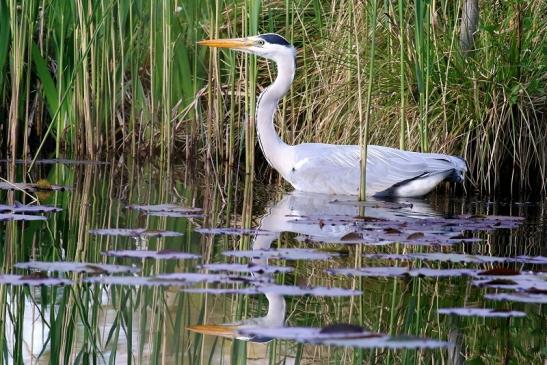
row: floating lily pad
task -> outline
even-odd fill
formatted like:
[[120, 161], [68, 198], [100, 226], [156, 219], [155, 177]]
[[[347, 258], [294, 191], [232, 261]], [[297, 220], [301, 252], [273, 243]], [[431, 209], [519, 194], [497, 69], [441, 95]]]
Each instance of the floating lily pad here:
[[547, 257], [539, 256], [534, 257], [530, 256], [518, 256], [513, 258], [509, 257], [502, 257], [479, 255], [448, 253], [410, 253], [408, 254], [365, 254], [364, 256], [371, 259], [394, 260], [419, 260], [441, 262], [466, 263], [489, 264], [499, 262], [514, 262], [539, 265], [547, 264]]
[[375, 217], [344, 215], [316, 216], [318, 215], [297, 216], [289, 223], [323, 227], [331, 225], [345, 227], [353, 231], [344, 233], [336, 238], [331, 234], [325, 235], [315, 233], [306, 237], [307, 240], [323, 242], [335, 242], [357, 244], [387, 244], [393, 242], [415, 245], [451, 245], [462, 242], [467, 243], [477, 242], [482, 240], [472, 237], [467, 237], [464, 233], [468, 231], [487, 231], [502, 228], [514, 228], [519, 226], [524, 218], [515, 217], [487, 216], [483, 217], [467, 216], [456, 216], [447, 218], [426, 216], [418, 218], [406, 217], [401, 214], [389, 219]]
[[8, 213], [6, 214], [0, 213], [0, 221], [41, 221], [46, 220], [48, 219], [44, 216], [30, 215], [22, 214], [18, 214]]
[[256, 229], [252, 229], [232, 227], [218, 227], [216, 228], [201, 228], [195, 229], [195, 231], [202, 234], [223, 235], [265, 235], [272, 233], [267, 231]]
[[23, 190], [28, 192], [45, 191], [65, 191], [70, 189], [66, 186], [57, 185], [53, 184], [24, 183], [0, 182], [0, 190]]
[[494, 267], [489, 269], [482, 271], [477, 274], [480, 276], [512, 276], [519, 275], [520, 273], [521, 272], [512, 268], [504, 267]]
[[16, 268], [36, 270], [47, 272], [49, 271], [54, 272], [74, 272], [94, 274], [130, 273], [139, 272], [138, 268], [128, 266], [96, 263], [68, 262], [57, 262], [35, 261], [31, 261], [29, 262], [18, 263], [14, 265]]
[[330, 274], [339, 275], [363, 277], [399, 277], [403, 276], [418, 277], [448, 277], [473, 276], [477, 274], [479, 270], [467, 269], [438, 269], [422, 268], [410, 269], [406, 267], [366, 267], [358, 269], [351, 268], [333, 269], [327, 269], [326, 272]]
[[473, 285], [477, 286], [494, 288], [499, 289], [519, 290], [520, 291], [533, 289], [534, 290], [547, 292], [547, 273], [530, 273], [528, 274], [523, 274], [507, 276], [490, 276], [484, 279], [473, 281]]
[[254, 278], [250, 276], [241, 276], [221, 274], [197, 273], [167, 273], [165, 274], [160, 274], [154, 277], [157, 280], [180, 281], [190, 283], [241, 283], [245, 284], [252, 283], [260, 283], [265, 281], [258, 278]]
[[175, 280], [159, 279], [155, 277], [124, 276], [104, 276], [100, 276], [88, 277], [83, 280], [83, 282], [91, 284], [112, 285], [135, 286], [188, 286], [194, 284], [194, 282], [191, 282], [179, 280]]
[[101, 253], [104, 255], [114, 257], [127, 258], [150, 259], [162, 260], [163, 259], [177, 259], [181, 260], [188, 259], [197, 259], [201, 258], [201, 256], [194, 254], [166, 249], [166, 250], [155, 251], [147, 250], [112, 250]]
[[212, 264], [206, 264], [198, 266], [200, 268], [205, 270], [216, 271], [240, 272], [245, 273], [270, 274], [281, 273], [285, 273], [293, 271], [293, 268], [289, 267], [266, 265], [252, 263], [246, 264], [240, 264], [218, 263], [214, 263]]
[[455, 232], [421, 232], [423, 231], [416, 232], [401, 230], [390, 225], [391, 226], [371, 228], [366, 230], [350, 232], [338, 238], [319, 235], [314, 235], [304, 236], [299, 240], [309, 241], [335, 243], [375, 245], [376, 246], [397, 243], [412, 245], [433, 246], [449, 246], [458, 243], [472, 243], [482, 241], [477, 238], [466, 238]]
[[274, 259], [297, 260], [329, 260], [339, 255], [336, 254], [310, 249], [287, 248], [285, 249], [268, 249], [252, 250], [242, 251], [244, 250], [226, 251], [221, 254], [226, 256], [256, 258], [269, 258]]
[[249, 295], [256, 294], [275, 294], [283, 296], [306, 296], [329, 297], [340, 297], [361, 295], [362, 291], [341, 288], [319, 287], [304, 287], [285, 285], [280, 285], [269, 284], [265, 285], [257, 285], [252, 287], [236, 288], [196, 288], [186, 289], [183, 291], [194, 293], [201, 293], [222, 295], [223, 294], [245, 294]]
[[47, 275], [35, 274], [26, 275], [22, 275], [0, 274], [0, 284], [4, 285], [5, 284], [19, 286], [17, 285], [40, 286], [53, 286], [70, 285], [71, 281], [67, 279], [48, 277]]
[[518, 256], [510, 259], [512, 261], [520, 263], [525, 263], [539, 265], [547, 265], [547, 257], [543, 256], [534, 256], [536, 257], [530, 256]]
[[126, 207], [129, 209], [140, 211], [145, 214], [154, 216], [177, 217], [200, 217], [204, 216], [203, 209], [190, 207], [192, 208], [185, 207], [175, 204], [159, 204], [157, 205], [130, 205]]
[[424, 348], [440, 348], [450, 346], [448, 342], [416, 337], [406, 336], [390, 336], [385, 334], [368, 331], [364, 329], [359, 333], [353, 330], [345, 332], [323, 332], [322, 328], [300, 327], [256, 327], [254, 328], [245, 328], [237, 331], [241, 336], [272, 338], [296, 341], [296, 342], [340, 346], [344, 347], [373, 348], [407, 349]]
[[21, 213], [53, 213], [61, 211], [62, 209], [57, 207], [46, 205], [25, 205], [21, 204], [9, 205], [0, 204], [0, 213], [12, 213], [16, 214]]
[[501, 318], [518, 317], [522, 317], [527, 316], [525, 312], [509, 310], [498, 309], [484, 308], [442, 308], [437, 311], [440, 315], [441, 314], [460, 316], [479, 317], [497, 317]]
[[184, 235], [180, 232], [170, 231], [152, 230], [142, 229], [116, 228], [106, 228], [104, 229], [93, 229], [89, 231], [90, 234], [95, 235], [117, 236], [132, 237], [146, 238], [159, 237], [179, 237]]
[[522, 292], [518, 292], [516, 293], [503, 293], [489, 294], [485, 294], [485, 298], [490, 300], [505, 301], [526, 303], [530, 303], [547, 304], [547, 294], [541, 294]]

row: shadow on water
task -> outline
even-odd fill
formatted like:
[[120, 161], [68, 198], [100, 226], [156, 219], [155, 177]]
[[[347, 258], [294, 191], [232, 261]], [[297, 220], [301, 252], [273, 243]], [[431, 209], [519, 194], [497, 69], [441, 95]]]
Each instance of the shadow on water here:
[[[0, 286], [1, 354], [9, 363], [154, 363], [179, 364], [254, 363], [461, 363], [472, 360], [476, 363], [541, 363], [544, 355], [545, 295], [545, 205], [536, 203], [496, 202], [431, 195], [426, 200], [370, 201], [363, 205], [349, 198], [297, 193], [270, 193], [254, 207], [253, 228], [241, 230], [240, 195], [227, 196], [217, 179], [201, 175], [182, 166], [167, 170], [149, 165], [39, 163], [28, 176], [20, 165], [12, 172], [0, 167], [9, 182], [25, 182], [30, 188], [8, 187], [0, 191], [0, 239], [4, 242]], [[54, 208], [28, 208], [39, 203]], [[527, 217], [523, 221], [506, 216]], [[54, 191], [51, 186], [67, 187]]]

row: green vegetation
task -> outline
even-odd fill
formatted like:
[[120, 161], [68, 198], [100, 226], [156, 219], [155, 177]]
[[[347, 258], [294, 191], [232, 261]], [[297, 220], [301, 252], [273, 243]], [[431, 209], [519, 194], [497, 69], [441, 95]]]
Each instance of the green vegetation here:
[[489, 193], [512, 187], [511, 191], [546, 191], [547, 170], [546, 71], [547, 4], [543, 1], [509, 1], [480, 4], [480, 22], [472, 39], [476, 18], [461, 24], [461, 8], [474, 15], [478, 1], [416, 0], [411, 3], [313, 0], [305, 1], [211, 0], [207, 1], [81, 0], [38, 0], [30, 1], [0, 0], [0, 154], [33, 159], [36, 155], [97, 158], [128, 151], [133, 157], [153, 154], [162, 160], [192, 158], [203, 155], [231, 177], [232, 169], [221, 165], [236, 166], [240, 160], [249, 174], [255, 165], [254, 108], [256, 94], [270, 81], [275, 71], [260, 62], [230, 53], [198, 49], [195, 41], [210, 37], [229, 37], [275, 31], [289, 38], [299, 48], [297, 82], [283, 103], [277, 127], [288, 142], [317, 141], [336, 143], [359, 143], [363, 133], [363, 120], [367, 119], [370, 143], [463, 155], [470, 164], [470, 187]]

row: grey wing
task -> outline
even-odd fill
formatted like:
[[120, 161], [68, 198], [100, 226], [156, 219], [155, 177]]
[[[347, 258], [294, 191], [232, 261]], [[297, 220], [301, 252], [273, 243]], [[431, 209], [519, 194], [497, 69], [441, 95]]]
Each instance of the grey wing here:
[[312, 192], [336, 194], [347, 194], [354, 195], [358, 193], [359, 181], [359, 161], [360, 155], [359, 148], [355, 146], [343, 145], [313, 144], [302, 144], [297, 146], [296, 160], [293, 169], [288, 179], [297, 190]]
[[[358, 146], [348, 145], [299, 144], [300, 149], [294, 173], [289, 180], [298, 190], [318, 192], [326, 192], [342, 194], [358, 194], [360, 175], [359, 163], [360, 159], [360, 150]], [[395, 188], [413, 180], [439, 174], [446, 174], [454, 169], [453, 157], [440, 154], [410, 152], [387, 147], [371, 145], [368, 147], [367, 170], [367, 195], [372, 195], [385, 193], [389, 194], [389, 190]]]
[[411, 152], [387, 147], [370, 145], [368, 148], [367, 171], [367, 188], [370, 194], [382, 193], [416, 179], [429, 177], [433, 175], [450, 173], [454, 168], [453, 157], [440, 154]]

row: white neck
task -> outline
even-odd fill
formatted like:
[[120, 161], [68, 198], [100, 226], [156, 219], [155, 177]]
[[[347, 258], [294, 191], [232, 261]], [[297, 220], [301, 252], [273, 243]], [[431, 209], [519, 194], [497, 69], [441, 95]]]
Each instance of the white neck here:
[[257, 134], [261, 148], [268, 162], [279, 172], [283, 174], [282, 168], [286, 165], [286, 158], [285, 153], [288, 146], [280, 138], [275, 129], [273, 120], [279, 101], [288, 91], [293, 80], [295, 71], [295, 62], [294, 57], [288, 55], [281, 57], [274, 58], [277, 68], [277, 79], [261, 93], [258, 99], [257, 112]]

